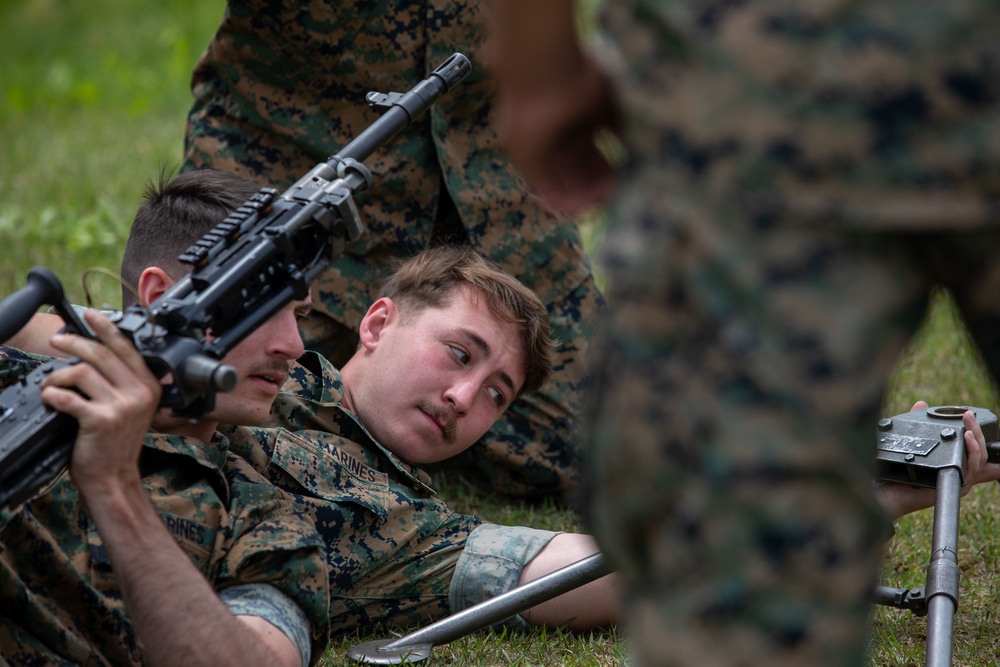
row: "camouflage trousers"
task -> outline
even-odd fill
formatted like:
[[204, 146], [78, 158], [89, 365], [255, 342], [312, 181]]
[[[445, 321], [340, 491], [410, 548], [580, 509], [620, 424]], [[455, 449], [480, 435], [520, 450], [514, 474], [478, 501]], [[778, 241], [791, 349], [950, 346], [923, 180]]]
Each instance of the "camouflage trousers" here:
[[[551, 378], [538, 391], [518, 398], [472, 448], [451, 460], [431, 467], [438, 469], [470, 471], [483, 477], [497, 490], [505, 494], [526, 497], [567, 493], [576, 487], [580, 472], [580, 456], [577, 426], [586, 373], [585, 360], [597, 315], [604, 299], [591, 275], [562, 299], [547, 306], [553, 338], [560, 341]], [[300, 327], [306, 347], [319, 352], [339, 368], [354, 353], [358, 343], [357, 334], [324, 313], [315, 311], [301, 323]]]
[[936, 284], [949, 289], [994, 378], [1000, 377], [1000, 268], [993, 258], [1000, 231], [896, 233], [832, 227], [779, 216], [763, 219], [665, 181], [660, 170], [631, 170], [613, 213], [605, 250], [608, 304], [591, 367], [594, 388], [583, 426], [588, 513], [600, 544], [626, 581], [626, 626], [639, 665], [766, 665], [855, 666], [863, 663], [868, 609], [864, 600], [874, 585], [887, 525], [871, 493], [875, 425], [887, 376], [923, 317]]

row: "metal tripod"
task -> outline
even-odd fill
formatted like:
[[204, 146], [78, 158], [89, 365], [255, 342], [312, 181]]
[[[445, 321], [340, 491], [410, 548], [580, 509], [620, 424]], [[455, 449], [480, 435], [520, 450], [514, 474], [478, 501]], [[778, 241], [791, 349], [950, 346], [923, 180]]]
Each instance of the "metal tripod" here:
[[932, 548], [924, 590], [896, 589], [880, 586], [875, 591], [874, 602], [911, 611], [920, 616], [927, 615], [928, 620], [925, 664], [929, 667], [949, 667], [952, 660], [953, 619], [958, 608], [959, 572], [957, 555], [960, 497], [966, 469], [962, 416], [967, 409], [973, 412], [988, 442], [987, 449], [989, 461], [1000, 461], [1000, 443], [996, 442], [998, 433], [997, 416], [988, 410], [961, 406], [940, 406], [911, 412], [879, 421], [878, 430], [877, 477], [883, 480], [935, 488]]
[[573, 589], [577, 588], [608, 574], [610, 570], [602, 555], [598, 553], [571, 564], [503, 594], [442, 619], [405, 636], [392, 640], [375, 640], [355, 645], [348, 650], [348, 656], [357, 662], [368, 664], [400, 664], [404, 662], [416, 662], [429, 657], [435, 645], [448, 643]]

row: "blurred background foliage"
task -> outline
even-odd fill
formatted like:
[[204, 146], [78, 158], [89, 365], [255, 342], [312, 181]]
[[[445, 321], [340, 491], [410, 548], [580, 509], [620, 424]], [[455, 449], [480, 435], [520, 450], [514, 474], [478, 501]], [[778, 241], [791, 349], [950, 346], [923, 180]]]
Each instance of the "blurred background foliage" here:
[[[116, 269], [127, 231], [146, 181], [163, 169], [174, 169], [180, 164], [185, 113], [190, 103], [189, 83], [191, 68], [220, 20], [225, 4], [220, 0], [172, 0], [161, 2], [128, 2], [121, 0], [8, 0], [0, 4], [0, 25], [4, 26], [0, 54], [0, 242], [8, 258], [0, 269], [0, 294], [22, 286], [27, 269], [38, 263], [57, 270], [73, 300], [82, 301], [79, 278], [83, 268], [94, 265]], [[119, 288], [104, 278], [96, 291], [104, 301], [117, 304]]]

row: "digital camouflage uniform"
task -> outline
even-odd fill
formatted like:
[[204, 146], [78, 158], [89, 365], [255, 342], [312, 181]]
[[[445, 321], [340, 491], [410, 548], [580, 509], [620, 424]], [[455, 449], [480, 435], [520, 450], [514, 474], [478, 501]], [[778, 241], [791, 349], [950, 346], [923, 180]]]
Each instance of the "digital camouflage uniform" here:
[[[251, 613], [275, 622], [276, 618], [254, 612], [246, 594], [274, 587], [296, 603], [312, 627], [312, 636], [300, 637], [316, 662], [326, 644], [328, 582], [323, 560], [322, 544], [311, 522], [293, 510], [289, 497], [264, 481], [244, 460], [227, 453], [227, 441], [219, 436], [209, 444], [180, 436], [149, 435], [140, 462], [145, 490], [176, 541], [235, 613]], [[0, 510], [0, 654], [10, 665], [49, 664], [122, 665], [143, 664], [143, 655], [98, 530], [86, 511], [82, 498], [65, 474], [21, 506]], [[0, 386], [6, 386], [38, 363], [38, 359], [8, 347], [0, 347]], [[243, 598], [231, 592], [241, 590]]]
[[627, 580], [626, 620], [639, 665], [861, 665], [867, 612], [863, 599], [875, 583], [884, 524], [871, 493], [874, 427], [886, 378], [924, 314], [934, 284], [949, 288], [995, 379], [1000, 366], [1000, 265], [995, 261], [1000, 165], [998, 113], [1000, 4], [982, 2], [686, 2], [611, 0], [604, 21], [612, 45], [605, 53], [623, 107], [628, 161], [607, 234], [608, 319], [592, 364], [594, 412], [587, 412], [589, 512], [602, 548]]
[[576, 480], [579, 458], [574, 422], [584, 373], [583, 362], [600, 298], [575, 223], [553, 217], [513, 174], [489, 123], [492, 82], [474, 53], [482, 35], [480, 3], [437, 0], [358, 1], [230, 0], [223, 21], [193, 73], [194, 102], [187, 128], [185, 169], [207, 166], [238, 173], [282, 189], [336, 152], [378, 118], [363, 102], [368, 91], [407, 92], [454, 52], [462, 51], [473, 60], [473, 72], [429, 111], [366, 162], [374, 175], [374, 188], [357, 196], [367, 230], [314, 285], [315, 312], [302, 328], [307, 348], [319, 350], [339, 368], [356, 349], [358, 324], [390, 272], [392, 259], [412, 256], [433, 242], [466, 242], [534, 290], [547, 307], [554, 337], [562, 341], [551, 381], [539, 391], [516, 401], [472, 452], [477, 466], [505, 493], [524, 495], [566, 490]]
[[[400, 627], [429, 622], [516, 587], [522, 567], [557, 533], [529, 528], [486, 525], [477, 517], [458, 514], [434, 497], [426, 473], [406, 463], [373, 440], [353, 413], [339, 406], [344, 392], [339, 372], [318, 354], [310, 353], [296, 365], [272, 409], [272, 422], [268, 428], [239, 428], [229, 431], [232, 450], [295, 498], [302, 509], [311, 515], [327, 544], [331, 595], [330, 612], [332, 632], [370, 632], [380, 626]], [[517, 626], [523, 622], [516, 618], [507, 620]]]

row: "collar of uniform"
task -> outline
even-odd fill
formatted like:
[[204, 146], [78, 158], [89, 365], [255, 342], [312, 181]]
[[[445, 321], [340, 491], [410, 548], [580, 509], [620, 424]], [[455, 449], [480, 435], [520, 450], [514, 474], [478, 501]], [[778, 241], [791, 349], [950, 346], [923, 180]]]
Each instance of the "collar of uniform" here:
[[227, 457], [229, 442], [227, 438], [218, 432], [214, 433], [211, 441], [207, 442], [196, 438], [155, 432], [149, 432], [145, 438], [144, 446], [164, 452], [188, 457], [193, 459], [205, 467], [218, 470], [222, 469]]
[[402, 460], [371, 436], [356, 414], [343, 406], [344, 386], [340, 371], [325, 358], [313, 351], [307, 351], [290, 369], [289, 374], [273, 407], [268, 426], [280, 426], [293, 431], [304, 429], [319, 429], [361, 444], [366, 440], [387, 458], [390, 464], [397, 470], [416, 488], [432, 495], [437, 494], [430, 485], [430, 478], [424, 471]]
[[306, 351], [304, 355], [291, 365], [288, 376], [282, 387], [282, 392], [317, 403], [324, 404], [339, 403], [343, 397], [343, 383], [339, 370], [332, 365], [326, 358], [313, 351]]
[[360, 443], [363, 437], [379, 450], [387, 458], [394, 468], [400, 472], [410, 483], [420, 490], [431, 495], [436, 495], [436, 491], [430, 486], [430, 477], [425, 471], [401, 459], [375, 439], [368, 431], [356, 414], [342, 405], [337, 404], [341, 414], [349, 422], [344, 419], [339, 420], [342, 425], [350, 424], [350, 433], [346, 429], [338, 435]]

